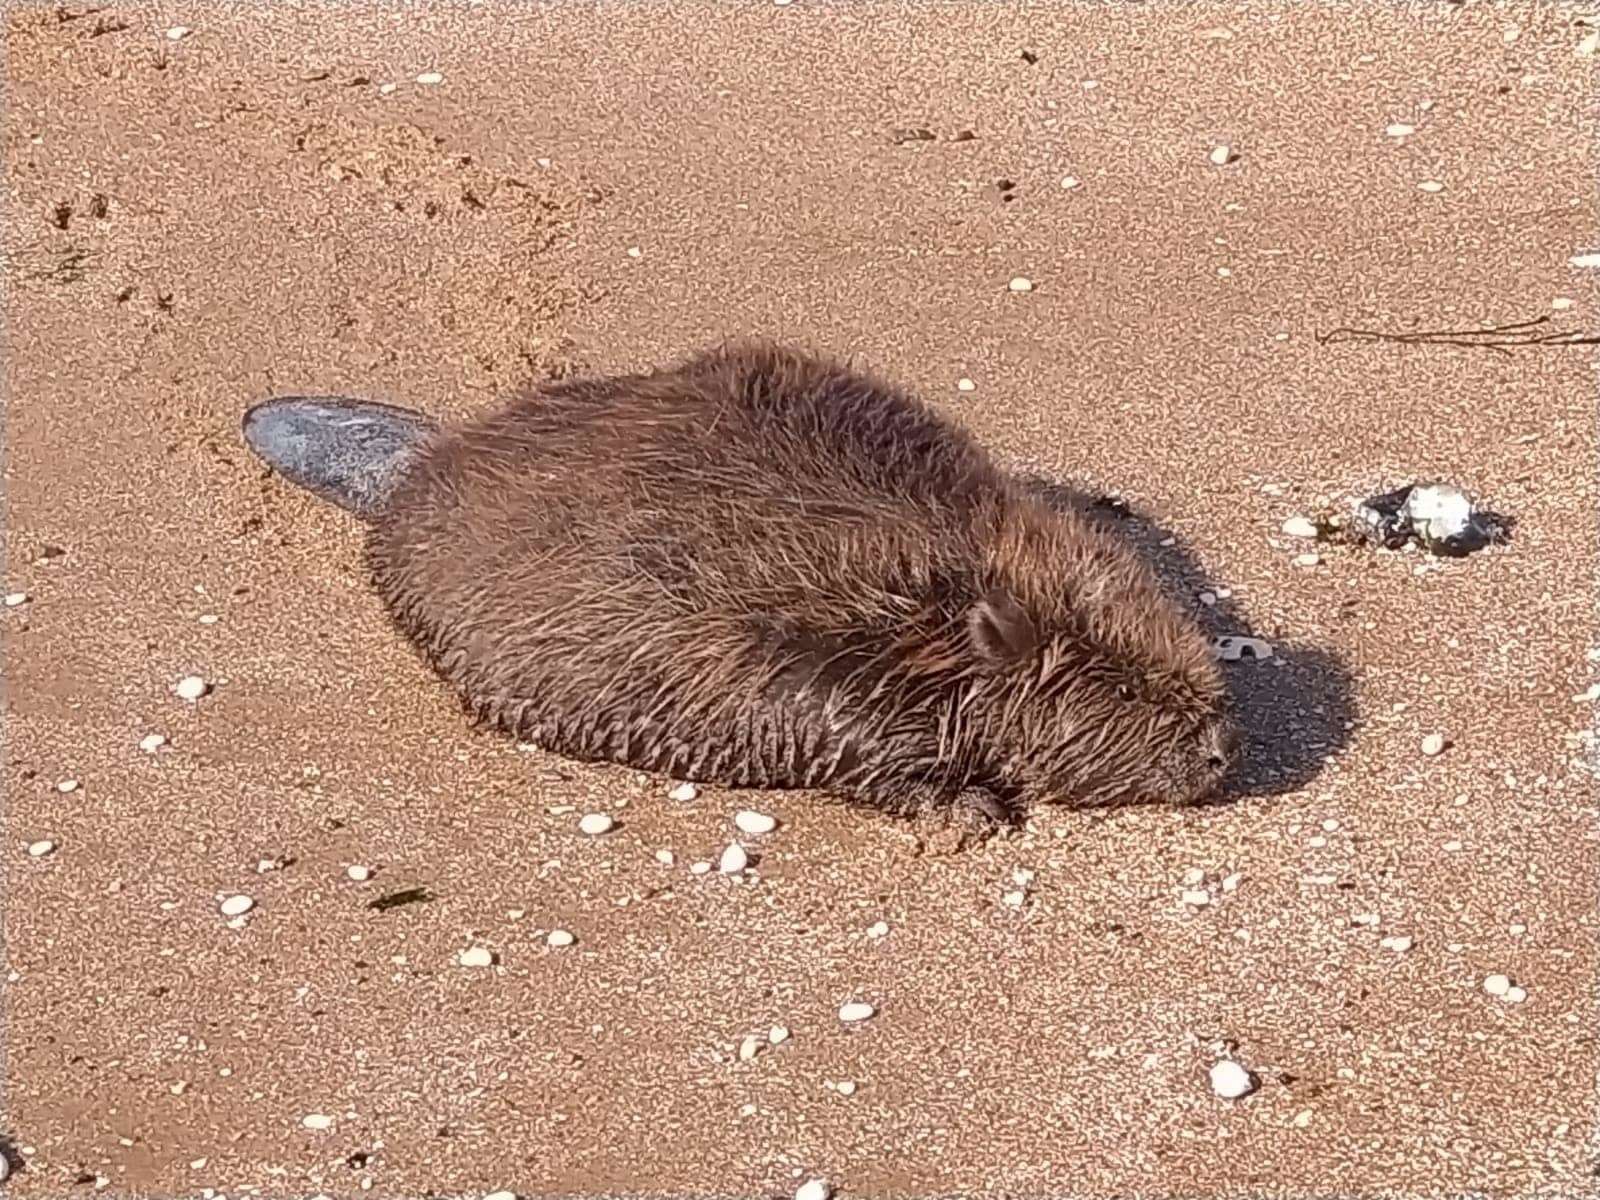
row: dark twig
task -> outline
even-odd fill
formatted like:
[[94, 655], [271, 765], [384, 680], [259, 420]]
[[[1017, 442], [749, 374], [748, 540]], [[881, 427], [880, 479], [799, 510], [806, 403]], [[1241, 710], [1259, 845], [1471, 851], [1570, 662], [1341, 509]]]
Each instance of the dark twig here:
[[1592, 345], [1600, 344], [1600, 335], [1576, 330], [1540, 332], [1538, 328], [1548, 322], [1549, 315], [1542, 316], [1489, 329], [1457, 329], [1397, 332], [1341, 327], [1316, 336], [1319, 343], [1326, 345], [1344, 342], [1389, 342], [1412, 345], [1450, 345], [1490, 349], [1509, 356], [1511, 346]]

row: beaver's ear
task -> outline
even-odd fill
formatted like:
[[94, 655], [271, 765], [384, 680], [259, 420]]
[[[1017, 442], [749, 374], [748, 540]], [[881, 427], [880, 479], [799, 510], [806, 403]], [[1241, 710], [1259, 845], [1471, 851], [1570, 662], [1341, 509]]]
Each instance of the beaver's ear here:
[[972, 606], [967, 615], [968, 630], [973, 648], [981, 662], [988, 666], [997, 667], [1019, 662], [1028, 656], [1038, 645], [1038, 635], [1035, 623], [1019, 602], [1005, 589], [996, 586]]

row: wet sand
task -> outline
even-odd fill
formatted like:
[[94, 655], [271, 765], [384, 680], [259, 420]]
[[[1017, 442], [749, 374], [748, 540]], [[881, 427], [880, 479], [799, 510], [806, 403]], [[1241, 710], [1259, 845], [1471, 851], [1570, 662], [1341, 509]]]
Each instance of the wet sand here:
[[[844, 1195], [1584, 1195], [1594, 1186], [1596, 806], [1589, 748], [1597, 564], [1593, 348], [1319, 343], [1329, 328], [1450, 329], [1550, 315], [1552, 327], [1596, 329], [1596, 273], [1569, 260], [1597, 250], [1593, 19], [1568, 6], [1040, 6], [796, 4], [435, 7], [420, 15], [344, 6], [13, 8], [6, 17], [6, 574], [5, 643], [5, 1120], [16, 1195], [279, 1195], [787, 1194], [818, 1175]], [[243, 408], [275, 392], [344, 392], [452, 415], [480, 411], [527, 377], [661, 363], [725, 335], [770, 335], [856, 356], [963, 419], [1010, 464], [1127, 497], [1138, 536], [1214, 631], [1267, 639], [1271, 660], [1228, 664], [1250, 737], [1233, 803], [1212, 810], [1038, 813], [1026, 833], [956, 858], [921, 854], [918, 830], [797, 794], [668, 796], [667, 780], [566, 762], [477, 730], [389, 626], [363, 575], [359, 526], [264, 472], [237, 436]], [[1511, 544], [1450, 562], [1327, 546], [1313, 567], [1281, 523], [1379, 488], [1441, 476], [1519, 520]], [[720, 854], [745, 806], [778, 816], [745, 879], [690, 872]], [[1206, 1073], [1222, 1052], [1256, 1073], [1253, 1095], [1219, 1100]], [[171, 689], [191, 672], [214, 685], [196, 704]], [[237, 929], [218, 910], [232, 894], [255, 900]], [[601, 839], [577, 831], [598, 810], [620, 823]], [[382, 910], [371, 901], [419, 887], [429, 898]], [[846, 1026], [838, 1006], [859, 999], [877, 1014]], [[1489, 995], [1495, 973], [1526, 998]]]

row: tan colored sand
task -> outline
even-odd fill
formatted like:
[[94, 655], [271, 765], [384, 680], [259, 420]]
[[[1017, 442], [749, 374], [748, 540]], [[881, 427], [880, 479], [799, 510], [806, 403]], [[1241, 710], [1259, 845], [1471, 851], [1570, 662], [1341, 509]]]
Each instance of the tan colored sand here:
[[[7, 586], [33, 599], [6, 611], [6, 1133], [25, 1161], [12, 1195], [140, 1194], [326, 1195], [622, 1190], [785, 1195], [813, 1171], [851, 1195], [1588, 1194], [1594, 1164], [1596, 807], [1574, 735], [1590, 724], [1596, 554], [1593, 354], [1583, 348], [1517, 351], [1318, 344], [1331, 326], [1455, 327], [1555, 313], [1569, 327], [1596, 327], [1594, 276], [1567, 261], [1597, 247], [1591, 20], [1562, 5], [828, 5], [760, 5], [154, 7], [13, 9], [5, 26]], [[1042, 813], [1027, 836], [955, 860], [918, 857], [917, 832], [790, 795], [666, 800], [667, 783], [532, 755], [464, 725], [449, 696], [393, 636], [361, 573], [357, 527], [266, 475], [237, 440], [241, 409], [267, 394], [313, 389], [393, 399], [444, 414], [479, 411], [528, 371], [646, 366], [727, 334], [770, 333], [858, 355], [958, 414], [1011, 461], [1123, 492], [1165, 529], [1184, 588], [1230, 587], [1214, 622], [1271, 639], [1279, 660], [1234, 668], [1253, 733], [1243, 797], [1215, 812]], [[1417, 557], [1335, 551], [1304, 569], [1278, 525], [1328, 498], [1435, 474], [1458, 480], [1522, 522], [1511, 546], [1419, 573]], [[757, 844], [759, 882], [689, 874], [721, 851], [747, 804], [785, 822]], [[1236, 1104], [1210, 1094], [1211, 1041], [1230, 1038], [1262, 1087]], [[737, 1043], [778, 1023], [794, 1036], [740, 1063]], [[226, 927], [217, 900], [242, 891], [257, 901], [241, 930]], [[190, 671], [217, 684], [196, 707], [168, 690]], [[369, 899], [415, 886], [433, 899], [380, 914]], [[1191, 867], [1216, 895], [1200, 910], [1178, 901]], [[1483, 993], [1493, 971], [1527, 989], [1519, 1005]], [[1037, 872], [1020, 909], [1002, 902], [1018, 867]], [[621, 818], [603, 840], [576, 832], [591, 810]], [[860, 998], [878, 1015], [845, 1028], [837, 1006]], [[488, 970], [455, 964], [475, 944], [498, 956]], [[927, 128], [935, 140], [894, 145], [895, 128]], [[1435, 759], [1418, 750], [1432, 730], [1454, 743]]]

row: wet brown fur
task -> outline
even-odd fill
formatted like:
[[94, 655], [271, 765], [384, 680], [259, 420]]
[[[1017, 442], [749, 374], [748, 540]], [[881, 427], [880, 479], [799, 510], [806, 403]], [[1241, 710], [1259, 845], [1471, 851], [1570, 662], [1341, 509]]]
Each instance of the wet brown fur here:
[[735, 786], [819, 788], [899, 815], [973, 798], [990, 816], [1012, 819], [1030, 802], [1198, 801], [1212, 794], [1234, 753], [1219, 674], [1201, 631], [1171, 603], [1135, 552], [1083, 515], [1059, 512], [997, 467], [968, 435], [902, 391], [836, 362], [760, 343], [705, 351], [670, 369], [621, 378], [562, 380], [525, 393], [499, 413], [438, 435], [420, 453], [370, 533], [369, 562], [396, 621], [481, 720], [571, 758], [617, 762], [682, 778]]

